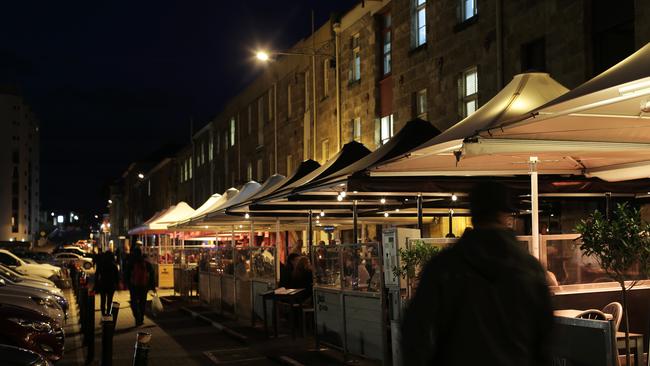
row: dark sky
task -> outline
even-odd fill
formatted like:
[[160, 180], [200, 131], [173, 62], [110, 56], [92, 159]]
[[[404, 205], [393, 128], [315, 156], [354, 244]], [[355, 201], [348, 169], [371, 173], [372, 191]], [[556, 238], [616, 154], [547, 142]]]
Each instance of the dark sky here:
[[254, 79], [258, 67], [251, 58], [252, 51], [260, 44], [278, 50], [286, 48], [310, 33], [310, 9], [315, 8], [317, 26], [329, 18], [331, 13], [345, 11], [358, 2], [354, 0], [178, 1], [21, 1], [3, 2], [0, 14], [0, 83], [17, 84], [39, 118], [41, 127], [41, 204], [46, 209], [70, 209], [92, 211], [105, 207], [108, 183], [119, 176], [131, 162], [145, 157], [167, 143], [188, 143], [190, 134], [190, 117], [198, 127], [205, 124], [227, 100]]

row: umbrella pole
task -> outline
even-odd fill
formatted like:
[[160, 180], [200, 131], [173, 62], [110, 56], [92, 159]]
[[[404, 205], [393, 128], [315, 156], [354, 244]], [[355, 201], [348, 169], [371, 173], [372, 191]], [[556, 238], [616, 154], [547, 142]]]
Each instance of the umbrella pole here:
[[420, 231], [420, 237], [423, 237], [423, 198], [421, 194], [418, 194], [417, 199], [417, 222], [418, 228]]
[[358, 241], [358, 236], [357, 221], [358, 217], [357, 204], [357, 200], [353, 200], [353, 244], [356, 244]]
[[313, 237], [312, 210], [310, 209], [308, 213], [308, 231], [307, 235], [308, 239], [308, 258], [312, 257]]
[[539, 259], [539, 239], [540, 241], [539, 232], [539, 203], [538, 201], [539, 197], [538, 192], [538, 174], [537, 169], [538, 157], [530, 157], [531, 185], [531, 200], [532, 204], [531, 211], [531, 216], [532, 252], [531, 254], [535, 257]]

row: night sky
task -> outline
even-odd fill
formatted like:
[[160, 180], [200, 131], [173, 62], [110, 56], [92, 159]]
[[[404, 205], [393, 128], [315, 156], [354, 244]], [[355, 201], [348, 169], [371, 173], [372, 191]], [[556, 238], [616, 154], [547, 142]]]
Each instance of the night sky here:
[[332, 12], [342, 12], [357, 4], [356, 0], [192, 1], [22, 1], [3, 2], [0, 14], [0, 83], [16, 84], [41, 121], [41, 204], [44, 209], [71, 209], [92, 212], [104, 212], [109, 183], [120, 176], [130, 162], [145, 158], [165, 144], [184, 144], [189, 142], [191, 118], [197, 130], [218, 113], [223, 104], [253, 80], [260, 67], [252, 59], [252, 51], [259, 46], [282, 50], [308, 35], [311, 29], [310, 10], [315, 9], [317, 26], [327, 20]]

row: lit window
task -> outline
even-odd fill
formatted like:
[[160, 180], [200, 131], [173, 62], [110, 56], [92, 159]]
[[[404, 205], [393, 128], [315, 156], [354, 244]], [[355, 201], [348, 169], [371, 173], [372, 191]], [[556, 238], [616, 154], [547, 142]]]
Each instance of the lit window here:
[[421, 119], [423, 120], [427, 120], [427, 90], [426, 88], [417, 92], [415, 96], [416, 117]]
[[324, 139], [321, 144], [322, 152], [322, 161], [325, 162], [329, 159], [329, 141], [328, 139]]
[[270, 89], [268, 93], [268, 121], [274, 120], [273, 119], [273, 101], [272, 97], [273, 97], [272, 93], [272, 89]]
[[361, 139], [361, 118], [357, 117], [358, 118], [354, 118], [351, 122], [351, 140], [354, 141], [360, 141]]
[[293, 164], [292, 157], [289, 153], [286, 158], [286, 175], [289, 176], [293, 171]]
[[462, 73], [459, 79], [459, 93], [460, 97], [459, 106], [459, 110], [460, 114], [463, 118], [468, 116], [475, 112], [478, 107], [478, 76], [476, 67], [472, 67]]
[[352, 54], [352, 58], [350, 68], [350, 75], [349, 79], [351, 82], [360, 81], [360, 71], [361, 66], [360, 51], [360, 46], [359, 42], [360, 38], [359, 34], [355, 34], [352, 38], [351, 42]]
[[426, 42], [426, 0], [414, 0], [413, 27], [414, 31], [414, 35], [413, 39], [414, 43], [414, 47], [418, 47], [424, 45]]
[[329, 95], [329, 77], [331, 60], [329, 58], [324, 60], [323, 69], [323, 96], [325, 97]]
[[463, 21], [467, 20], [471, 18], [477, 14], [477, 11], [476, 0], [460, 0], [461, 21]]
[[214, 140], [212, 132], [210, 132], [210, 134], [208, 146], [208, 160], [211, 161], [213, 160], [214, 150], [213, 152], [214, 146]]
[[264, 177], [263, 166], [263, 161], [262, 159], [258, 159], [257, 162], [257, 180], [258, 182], [262, 182]]
[[235, 117], [231, 117], [230, 122], [229, 129], [230, 127], [230, 146], [234, 146], [235, 144], [235, 136], [236, 126]]
[[391, 23], [391, 14], [386, 14], [383, 18], [383, 55], [383, 75], [386, 75], [390, 73], [392, 69], [392, 42], [391, 38], [392, 34]]
[[249, 105], [248, 108], [248, 119], [247, 130], [247, 134], [250, 135], [252, 130], [252, 105]]
[[264, 106], [263, 99], [261, 96], [258, 100], [258, 119], [257, 123], [258, 133], [258, 146], [263, 146], [264, 140], [263, 142], [264, 134], [264, 120], [263, 122], [264, 116]]
[[292, 85], [289, 83], [287, 87], [287, 110], [288, 116], [289, 118], [292, 114]]
[[389, 141], [393, 134], [393, 116], [392, 114], [381, 118], [377, 127], [376, 136], [376, 142], [378, 145], [382, 145]]

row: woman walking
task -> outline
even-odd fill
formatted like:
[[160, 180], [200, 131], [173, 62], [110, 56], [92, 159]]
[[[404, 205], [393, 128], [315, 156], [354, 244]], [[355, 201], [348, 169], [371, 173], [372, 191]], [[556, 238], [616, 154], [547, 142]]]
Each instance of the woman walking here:
[[112, 252], [106, 251], [98, 256], [95, 275], [95, 281], [94, 290], [100, 294], [100, 307], [102, 315], [109, 315], [114, 294], [115, 291], [119, 282], [119, 272]]

